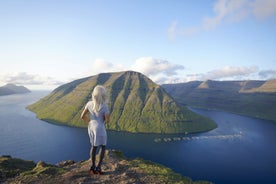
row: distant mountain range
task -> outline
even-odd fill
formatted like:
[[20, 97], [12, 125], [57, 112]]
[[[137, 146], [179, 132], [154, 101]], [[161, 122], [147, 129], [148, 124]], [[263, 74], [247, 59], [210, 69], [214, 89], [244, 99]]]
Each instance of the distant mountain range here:
[[276, 79], [272, 80], [264, 81], [253, 80], [245, 81], [214, 81], [210, 80], [204, 81], [196, 81], [184, 83], [174, 84], [165, 84], [161, 86], [179, 103], [186, 106], [203, 108], [206, 109], [214, 109], [227, 111], [250, 116], [274, 121], [276, 122]]
[[7, 84], [1, 87], [0, 88], [0, 96], [6, 95], [17, 94], [23, 93], [27, 93], [31, 92], [30, 90], [23, 86], [19, 86], [12, 84]]
[[80, 118], [81, 113], [85, 105], [91, 98], [91, 93], [94, 87], [99, 84], [104, 85], [107, 89], [109, 93], [109, 106], [111, 114], [111, 120], [107, 127], [110, 130], [146, 133], [189, 133], [207, 131], [216, 128], [217, 125], [212, 121], [191, 111], [173, 100], [161, 86], [158, 85], [142, 74], [131, 71], [126, 72], [106, 73], [76, 80], [58, 87], [47, 96], [27, 108], [36, 113], [38, 118], [50, 122], [72, 126], [87, 127], [87, 124], [83, 122]]

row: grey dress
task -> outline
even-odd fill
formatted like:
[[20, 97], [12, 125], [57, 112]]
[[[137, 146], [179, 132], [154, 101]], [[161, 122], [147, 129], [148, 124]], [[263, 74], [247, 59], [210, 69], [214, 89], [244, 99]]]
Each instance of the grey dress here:
[[100, 109], [99, 112], [95, 112], [91, 109], [93, 109], [93, 101], [90, 101], [86, 104], [85, 109], [87, 109], [90, 113], [90, 121], [88, 127], [88, 132], [90, 140], [91, 145], [93, 146], [106, 145], [107, 141], [107, 135], [105, 126], [104, 121], [104, 115], [109, 114], [109, 110], [108, 109], [107, 104], [103, 104]]

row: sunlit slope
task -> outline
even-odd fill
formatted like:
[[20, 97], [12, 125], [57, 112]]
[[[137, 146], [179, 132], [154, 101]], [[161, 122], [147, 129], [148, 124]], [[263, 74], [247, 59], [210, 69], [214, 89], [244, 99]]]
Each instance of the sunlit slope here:
[[198, 132], [210, 130], [216, 127], [216, 124], [212, 121], [196, 114], [184, 107], [179, 105], [167, 94], [163, 88], [153, 82], [145, 76], [139, 73], [131, 71], [126, 72], [110, 73], [105, 73], [94, 76], [73, 81], [57, 88], [52, 93], [35, 103], [27, 107], [36, 113], [38, 118], [51, 122], [73, 126], [86, 127], [87, 125], [80, 118], [81, 113], [87, 101], [91, 99], [91, 93], [94, 87], [98, 84], [104, 85], [107, 89], [109, 93], [109, 106], [111, 114], [111, 120], [107, 127], [107, 129], [121, 131], [150, 133], [171, 133]]

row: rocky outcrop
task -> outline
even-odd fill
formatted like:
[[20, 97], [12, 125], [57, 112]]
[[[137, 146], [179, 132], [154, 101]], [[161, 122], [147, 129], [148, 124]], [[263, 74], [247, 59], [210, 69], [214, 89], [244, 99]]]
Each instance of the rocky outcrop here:
[[[91, 162], [90, 160], [75, 162], [70, 160], [61, 162], [56, 165], [47, 164], [41, 161], [36, 164], [31, 161], [25, 161], [8, 157], [0, 157], [0, 183], [36, 183], [40, 184], [49, 183], [64, 183], [68, 184], [73, 183], [106, 183], [104, 184], [113, 183], [119, 184], [136, 183], [154, 183], [158, 184], [165, 183], [202, 184], [207, 184], [212, 182], [202, 181], [194, 181], [190, 178], [186, 177], [174, 172], [170, 169], [158, 164], [153, 163], [139, 158], [131, 160], [125, 158], [121, 152], [113, 150], [111, 151], [107, 151], [103, 166], [102, 165], [103, 175], [89, 175], [89, 170]], [[26, 167], [22, 167], [25, 165], [26, 163]]]

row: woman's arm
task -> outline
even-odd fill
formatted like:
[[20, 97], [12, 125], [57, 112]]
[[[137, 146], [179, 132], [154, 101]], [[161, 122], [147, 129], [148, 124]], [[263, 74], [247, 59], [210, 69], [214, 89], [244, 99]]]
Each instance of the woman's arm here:
[[87, 116], [88, 110], [86, 109], [84, 109], [81, 115], [81, 119], [82, 119], [87, 123], [89, 123], [90, 120]]
[[104, 117], [105, 123], [109, 123], [110, 119], [110, 115], [109, 114], [105, 114]]

